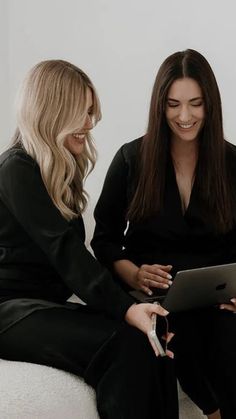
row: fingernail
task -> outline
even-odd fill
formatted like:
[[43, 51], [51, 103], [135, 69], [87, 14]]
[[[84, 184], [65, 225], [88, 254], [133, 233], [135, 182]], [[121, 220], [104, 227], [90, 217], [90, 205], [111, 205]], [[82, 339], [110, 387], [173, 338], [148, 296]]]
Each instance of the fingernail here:
[[172, 277], [169, 273], [167, 276], [168, 279], [172, 279]]
[[163, 284], [163, 288], [169, 288], [169, 285], [167, 284]]
[[236, 303], [236, 299], [234, 298], [233, 297], [230, 301], [234, 303]]
[[168, 315], [170, 313], [168, 311], [163, 308], [163, 311], [164, 315]]
[[172, 285], [173, 282], [172, 281], [168, 281], [168, 284], [171, 285]]
[[148, 292], [149, 297], [150, 296], [154, 293], [150, 290]]
[[220, 305], [220, 309], [224, 309], [225, 307], [222, 305]]

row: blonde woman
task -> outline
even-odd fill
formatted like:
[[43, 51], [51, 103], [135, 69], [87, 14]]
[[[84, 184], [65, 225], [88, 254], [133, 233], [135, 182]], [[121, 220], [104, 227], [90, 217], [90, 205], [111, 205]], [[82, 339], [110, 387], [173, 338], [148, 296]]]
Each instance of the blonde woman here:
[[[28, 74], [19, 95], [17, 120], [18, 124], [12, 145], [0, 156], [0, 239], [1, 243], [0, 270], [0, 358], [39, 363], [59, 368], [82, 376], [97, 391], [97, 406], [101, 418], [122, 419], [168, 418], [173, 419], [178, 417], [177, 406], [176, 383], [172, 369], [172, 353], [167, 351], [168, 357], [160, 358], [149, 334], [152, 326], [151, 317], [153, 313], [163, 316], [167, 314], [165, 310], [152, 304], [138, 304], [115, 283], [107, 270], [96, 261], [84, 246], [84, 225], [81, 215], [87, 203], [87, 196], [83, 186], [84, 177], [94, 165], [96, 154], [89, 131], [101, 118], [99, 101], [93, 85], [85, 73], [70, 63], [60, 60], [52, 60], [39, 63]], [[83, 299], [87, 305], [67, 303], [73, 292]]]

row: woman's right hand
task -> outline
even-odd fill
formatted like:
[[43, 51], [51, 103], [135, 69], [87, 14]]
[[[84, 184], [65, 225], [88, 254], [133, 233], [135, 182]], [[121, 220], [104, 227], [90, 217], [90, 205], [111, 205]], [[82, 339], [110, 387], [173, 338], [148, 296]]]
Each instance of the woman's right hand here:
[[134, 288], [142, 291], [149, 295], [152, 295], [152, 291], [151, 288], [155, 288], [168, 289], [172, 282], [172, 277], [169, 272], [171, 271], [173, 265], [163, 265], [155, 264], [151, 265], [143, 264], [137, 271], [134, 280]]
[[131, 288], [142, 291], [149, 295], [152, 295], [152, 291], [151, 288], [156, 288], [167, 289], [172, 284], [170, 272], [172, 268], [172, 265], [166, 265], [154, 264], [152, 265], [144, 264], [139, 267], [131, 261], [126, 259], [114, 261], [114, 269], [121, 279], [125, 281]]
[[[130, 306], [125, 315], [125, 319], [128, 324], [139, 329], [141, 331], [146, 334], [153, 349], [156, 355], [159, 356], [159, 353], [150, 336], [150, 333], [152, 329], [152, 319], [151, 319], [153, 312], [160, 316], [165, 316], [169, 313], [161, 306], [156, 304], [144, 303], [134, 304]], [[171, 340], [174, 335], [173, 333], [168, 332], [167, 336], [163, 337], [166, 339], [167, 343]], [[173, 358], [174, 356], [173, 352], [167, 349], [166, 353], [168, 357]], [[158, 327], [158, 317], [157, 319], [157, 329]]]

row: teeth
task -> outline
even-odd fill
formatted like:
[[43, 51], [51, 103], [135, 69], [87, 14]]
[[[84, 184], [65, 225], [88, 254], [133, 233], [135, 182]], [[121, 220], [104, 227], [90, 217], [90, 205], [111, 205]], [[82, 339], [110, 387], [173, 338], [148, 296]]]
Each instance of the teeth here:
[[85, 136], [85, 134], [75, 133], [72, 134], [72, 135], [75, 139], [79, 139], [82, 140]]
[[182, 128], [187, 129], [191, 128], [194, 124], [177, 124]]

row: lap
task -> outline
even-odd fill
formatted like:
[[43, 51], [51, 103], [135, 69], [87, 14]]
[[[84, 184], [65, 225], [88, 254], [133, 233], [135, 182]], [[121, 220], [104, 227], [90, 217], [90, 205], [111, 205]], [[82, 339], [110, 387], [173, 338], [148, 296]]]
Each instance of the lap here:
[[98, 409], [102, 417], [115, 417], [133, 418], [156, 417], [156, 409], [158, 404], [158, 414], [162, 417], [178, 418], [176, 382], [173, 367], [173, 361], [169, 359], [156, 358], [146, 335], [137, 329], [124, 322], [117, 322], [101, 313], [90, 310], [87, 306], [81, 306], [74, 310], [63, 308], [51, 308], [33, 312], [0, 335], [0, 357], [8, 359], [37, 363], [51, 366], [68, 371], [81, 376], [96, 389]]
[[[35, 311], [12, 326], [0, 335], [0, 357], [15, 360], [45, 364], [71, 371], [80, 375], [84, 370], [95, 354], [99, 349], [111, 336], [116, 330], [118, 326], [116, 321], [107, 317], [101, 313], [91, 310], [87, 306], [77, 305], [70, 309], [61, 307], [51, 308]], [[76, 367], [79, 371], [74, 371]]]
[[[231, 377], [235, 376], [236, 372], [235, 360], [236, 346], [236, 315], [230, 312], [221, 310], [217, 308], [206, 309], [191, 311], [174, 315], [171, 319], [172, 328], [176, 333], [172, 343], [175, 354], [176, 371], [182, 386], [186, 392], [195, 402], [201, 408], [206, 412], [211, 413], [218, 407], [218, 396], [225, 390], [218, 383], [228, 383], [223, 386], [233, 389]], [[236, 399], [236, 393], [233, 397]]]
[[236, 347], [236, 315], [230, 312], [216, 308], [211, 308], [209, 309], [196, 310], [178, 314], [172, 316], [171, 321], [172, 329], [174, 329], [176, 336], [173, 341], [176, 347], [176, 349], [185, 352], [190, 352], [190, 349], [196, 352], [203, 353], [211, 352], [217, 341], [217, 347], [219, 351], [229, 352], [231, 346]]

